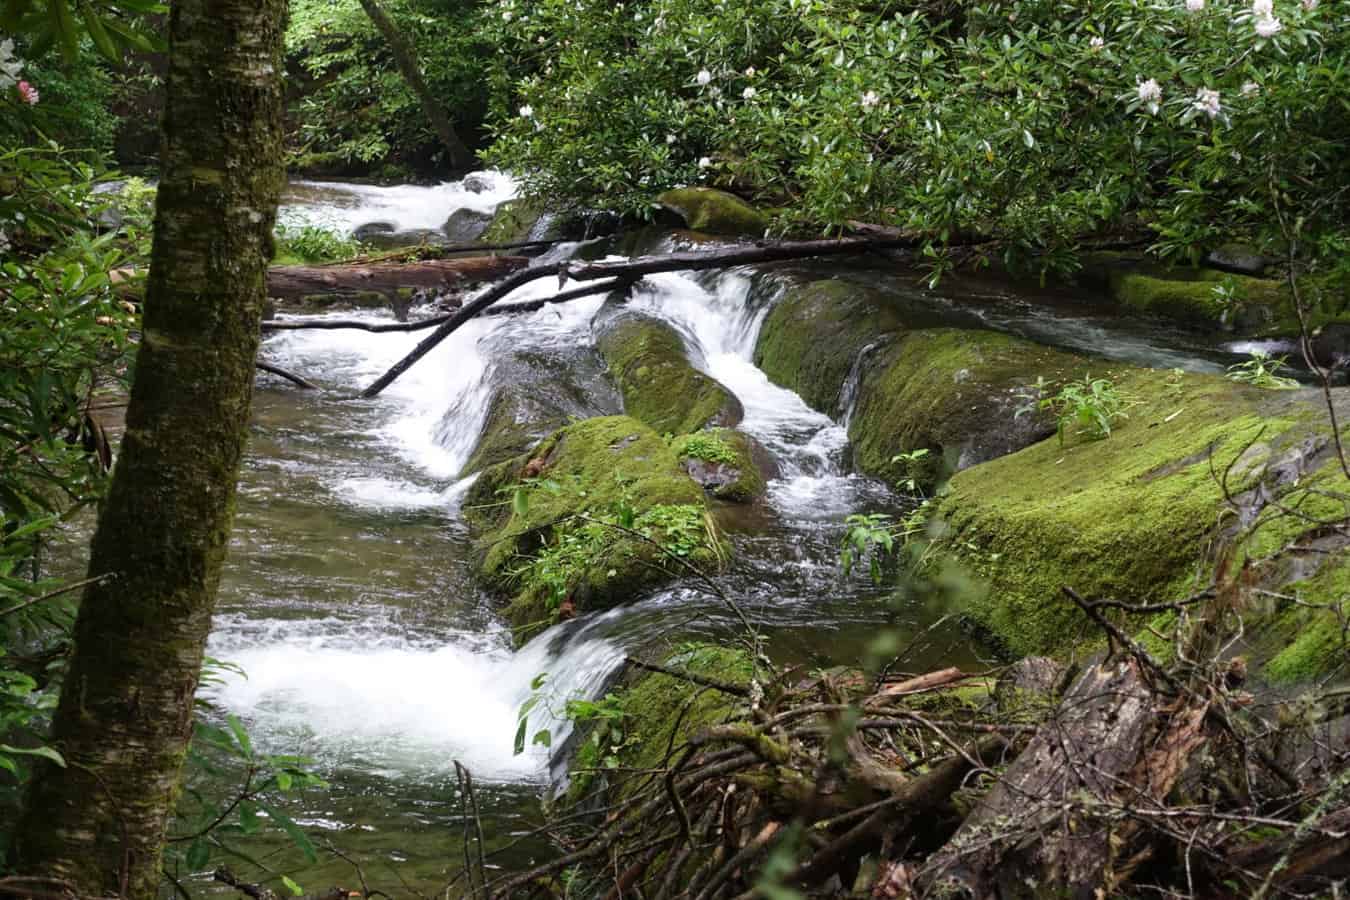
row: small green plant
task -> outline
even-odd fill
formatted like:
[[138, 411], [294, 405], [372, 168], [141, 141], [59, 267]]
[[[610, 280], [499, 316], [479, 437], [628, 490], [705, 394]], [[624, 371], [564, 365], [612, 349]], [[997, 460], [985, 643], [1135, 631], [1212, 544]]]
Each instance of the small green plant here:
[[1272, 390], [1287, 390], [1300, 388], [1298, 380], [1277, 374], [1286, 366], [1286, 357], [1273, 357], [1264, 351], [1257, 350], [1250, 352], [1250, 358], [1245, 362], [1229, 366], [1226, 374], [1230, 380]]
[[901, 474], [896, 487], [911, 494], [921, 494], [922, 490], [918, 487], [918, 480], [926, 467], [926, 463], [931, 451], [927, 448], [920, 448], [904, 453], [898, 454], [892, 457], [891, 464], [899, 466]]
[[276, 231], [276, 257], [280, 259], [311, 263], [333, 262], [357, 258], [365, 252], [365, 246], [354, 238], [322, 226], [312, 224], [296, 225], [278, 224]]
[[1076, 426], [1076, 431], [1091, 440], [1101, 440], [1110, 436], [1116, 423], [1128, 418], [1126, 410], [1133, 404], [1108, 378], [1092, 378], [1089, 373], [1082, 380], [1065, 384], [1055, 394], [1049, 394], [1047, 384], [1042, 377], [1027, 395], [1028, 402], [1016, 412], [1017, 417], [1035, 410], [1050, 410], [1056, 418], [1058, 441], [1063, 444], [1068, 431]]
[[926, 530], [931, 501], [925, 500], [897, 521], [888, 515], [878, 513], [849, 515], [845, 521], [846, 530], [841, 543], [840, 562], [845, 575], [850, 575], [857, 564], [866, 560], [870, 576], [875, 583], [880, 583], [885, 560], [896, 553], [898, 547], [908, 545], [913, 538]]
[[715, 432], [703, 431], [675, 438], [672, 443], [672, 447], [677, 457], [697, 459], [713, 463], [718, 463], [735, 466], [739, 463], [739, 456], [729, 442]]

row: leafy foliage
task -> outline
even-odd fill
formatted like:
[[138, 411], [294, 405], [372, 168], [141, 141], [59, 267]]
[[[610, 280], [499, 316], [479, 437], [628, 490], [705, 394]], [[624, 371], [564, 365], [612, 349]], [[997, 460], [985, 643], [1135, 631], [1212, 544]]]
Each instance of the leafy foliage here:
[[[287, 37], [289, 69], [297, 75], [300, 89], [291, 111], [296, 120], [297, 162], [301, 165], [354, 165], [367, 169], [394, 162], [433, 164], [440, 161], [442, 149], [415, 97], [402, 78], [387, 45], [356, 0], [298, 0], [290, 6], [291, 17]], [[474, 0], [392, 0], [381, 4], [416, 48], [429, 86], [456, 118], [458, 128], [472, 142], [487, 106], [486, 85], [482, 70], [488, 51], [477, 38]]]
[[345, 233], [313, 224], [289, 225], [282, 223], [276, 227], [276, 258], [285, 262], [292, 260], [310, 263], [332, 262], [353, 259], [362, 255], [366, 249], [365, 245]]
[[735, 449], [724, 439], [715, 433], [707, 431], [700, 431], [674, 439], [673, 448], [679, 457], [701, 460], [707, 462], [737, 465], [740, 461]]
[[1227, 367], [1227, 377], [1234, 381], [1268, 389], [1283, 390], [1298, 389], [1300, 385], [1298, 380], [1277, 374], [1285, 367], [1285, 357], [1274, 357], [1263, 351], [1258, 350], [1251, 352], [1249, 360]]
[[1028, 395], [1028, 403], [1017, 411], [1018, 417], [1035, 409], [1050, 410], [1056, 418], [1059, 443], [1064, 444], [1066, 434], [1073, 430], [1091, 440], [1105, 439], [1111, 435], [1114, 425], [1128, 417], [1127, 410], [1132, 404], [1109, 379], [1085, 376], [1082, 380], [1065, 384], [1055, 394], [1050, 394], [1043, 379], [1038, 379], [1037, 385]]
[[1244, 4], [1213, 3], [1193, 14], [1180, 3], [1140, 3], [1129, 0], [975, 2], [970, 0], [914, 7], [836, 0], [659, 0], [616, 5], [591, 0], [499, 1], [483, 28], [501, 49], [496, 78], [514, 90], [494, 108], [498, 137], [491, 155], [542, 195], [648, 214], [653, 196], [663, 188], [694, 183], [723, 185], [790, 208], [788, 218], [819, 228], [859, 219], [916, 230], [940, 243], [971, 231], [1001, 237], [1010, 260], [1037, 254], [1041, 265], [1067, 269], [1078, 237], [1110, 227], [1144, 226], [1155, 235], [1154, 250], [1172, 259], [1194, 259], [1226, 238], [1249, 237], [1262, 247], [1280, 247], [1273, 199], [1305, 212], [1308, 233], [1345, 235], [1346, 194], [1326, 190], [1346, 182], [1348, 161], [1339, 148], [1350, 114], [1338, 99], [1350, 93], [1345, 4], [1279, 3], [1280, 30], [1265, 38]]

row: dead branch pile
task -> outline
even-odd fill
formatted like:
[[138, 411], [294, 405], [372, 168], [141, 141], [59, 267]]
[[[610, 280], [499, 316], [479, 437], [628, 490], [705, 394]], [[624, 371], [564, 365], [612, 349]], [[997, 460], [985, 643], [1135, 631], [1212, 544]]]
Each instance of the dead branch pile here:
[[[1350, 877], [1350, 740], [1344, 691], [1262, 705], [1244, 691], [1245, 665], [1217, 651], [1202, 665], [1181, 645], [1174, 664], [1162, 665], [1107, 618], [1121, 603], [1069, 597], [1106, 630], [1110, 648], [1083, 667], [1034, 658], [977, 678], [950, 669], [883, 684], [840, 672], [803, 680], [788, 672], [761, 672], [750, 686], [727, 686], [647, 664], [648, 678], [681, 678], [691, 704], [711, 691], [726, 700], [721, 724], [676, 733], [657, 768], [616, 772], [551, 825], [560, 856], [523, 874], [468, 880], [490, 897], [725, 898], [778, 897], [967, 898], [1160, 896], [1193, 898], [1329, 896]], [[1204, 594], [1212, 610], [1224, 591]]]

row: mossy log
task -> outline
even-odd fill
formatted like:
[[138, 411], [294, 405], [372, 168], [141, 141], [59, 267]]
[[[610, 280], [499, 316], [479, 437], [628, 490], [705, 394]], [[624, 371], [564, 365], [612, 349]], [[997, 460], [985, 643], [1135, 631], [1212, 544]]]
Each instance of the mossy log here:
[[478, 256], [452, 259], [362, 264], [336, 264], [313, 266], [274, 266], [269, 268], [267, 280], [268, 296], [283, 300], [296, 300], [315, 295], [353, 295], [373, 292], [388, 295], [411, 289], [456, 291], [470, 285], [502, 277], [523, 268], [528, 262], [527, 258], [515, 256]]

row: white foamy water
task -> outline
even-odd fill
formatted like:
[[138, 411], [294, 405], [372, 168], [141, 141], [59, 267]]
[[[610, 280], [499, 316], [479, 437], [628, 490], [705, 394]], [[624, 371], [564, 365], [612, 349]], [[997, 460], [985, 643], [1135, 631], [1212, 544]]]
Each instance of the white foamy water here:
[[[603, 639], [573, 638], [560, 656], [552, 657], [547, 634], [513, 655], [504, 634], [477, 635], [465, 633], [419, 641], [404, 635], [396, 622], [368, 620], [357, 623], [335, 620], [256, 620], [237, 615], [220, 620], [209, 651], [242, 667], [248, 677], [230, 674], [206, 693], [215, 703], [247, 719], [256, 739], [272, 748], [287, 747], [313, 756], [325, 765], [424, 778], [448, 773], [457, 759], [483, 781], [542, 781], [547, 775], [548, 751], [529, 744], [525, 753], [514, 755], [513, 744], [520, 706], [533, 695], [532, 681], [547, 672], [550, 697], [585, 696], [598, 689], [623, 659], [623, 650]], [[562, 701], [540, 703], [530, 720], [530, 734], [549, 727], [559, 743], [565, 739], [569, 724], [557, 717]]]
[[685, 335], [694, 362], [732, 391], [742, 403], [746, 416], [739, 427], [771, 451], [782, 470], [780, 477], [769, 481], [769, 499], [776, 508], [793, 518], [835, 519], [853, 509], [861, 479], [844, 472], [843, 457], [848, 441], [845, 427], [807, 405], [796, 393], [776, 385], [752, 362], [754, 348], [769, 304], [754, 307], [750, 302], [751, 281], [744, 273], [733, 271], [716, 276], [710, 289], [682, 274], [649, 276], [634, 293], [633, 307], [674, 324]]
[[[298, 181], [293, 183], [279, 213], [279, 220], [286, 224], [313, 224], [349, 232], [364, 224], [384, 221], [401, 231], [420, 229], [439, 229], [454, 211], [462, 208], [488, 214], [516, 194], [516, 183], [505, 172], [485, 171], [473, 173], [461, 181], [447, 182], [431, 187], [412, 185], [381, 186], [319, 181]], [[482, 188], [479, 192], [465, 188], [466, 182]]]

